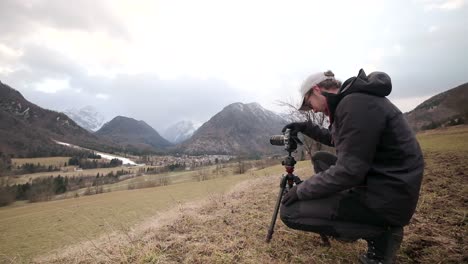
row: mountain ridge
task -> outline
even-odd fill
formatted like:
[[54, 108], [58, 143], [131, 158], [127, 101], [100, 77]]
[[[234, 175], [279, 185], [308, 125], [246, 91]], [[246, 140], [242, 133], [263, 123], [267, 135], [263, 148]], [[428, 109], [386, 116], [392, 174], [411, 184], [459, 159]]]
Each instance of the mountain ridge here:
[[404, 114], [405, 115], [410, 125], [414, 131], [418, 131], [448, 126], [468, 123], [468, 83], [465, 83], [435, 95], [421, 103], [412, 110]]
[[115, 143], [128, 149], [131, 149], [137, 152], [149, 152], [160, 151], [165, 148], [173, 145], [165, 139], [152, 127], [144, 121], [124, 116], [117, 116], [103, 125], [95, 134], [108, 139]]
[[78, 125], [65, 114], [43, 108], [29, 101], [17, 90], [5, 84], [0, 81], [0, 115], [2, 121], [0, 127], [0, 146], [3, 153], [16, 156], [44, 156], [57, 155], [68, 151], [54, 142], [56, 140], [82, 146], [82, 147], [109, 152], [119, 151], [118, 147], [110, 142], [90, 133]]
[[279, 133], [286, 122], [283, 118], [271, 111], [263, 108], [260, 104], [256, 103], [245, 104], [237, 102], [229, 105], [225, 107], [197, 130], [190, 139], [179, 146], [180, 150], [188, 154], [198, 154], [202, 153], [217, 154], [257, 155], [276, 153], [279, 147], [270, 146], [269, 139], [270, 135]]

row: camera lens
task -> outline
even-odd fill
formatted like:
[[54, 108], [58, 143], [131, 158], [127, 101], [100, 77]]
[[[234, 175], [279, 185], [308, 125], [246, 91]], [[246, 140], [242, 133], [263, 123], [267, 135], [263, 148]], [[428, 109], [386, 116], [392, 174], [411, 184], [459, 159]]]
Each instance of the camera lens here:
[[284, 135], [273, 135], [275, 136], [271, 136], [270, 141], [271, 144], [274, 145], [280, 146], [284, 146], [285, 142], [285, 138]]

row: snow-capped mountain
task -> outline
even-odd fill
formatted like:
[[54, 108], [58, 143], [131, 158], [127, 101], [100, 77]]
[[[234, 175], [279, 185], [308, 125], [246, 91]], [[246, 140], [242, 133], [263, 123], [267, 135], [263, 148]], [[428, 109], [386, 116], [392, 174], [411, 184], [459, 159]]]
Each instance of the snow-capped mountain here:
[[199, 126], [198, 124], [198, 126], [194, 124], [190, 121], [181, 121], [172, 125], [165, 130], [162, 134], [163, 137], [169, 141], [173, 143], [179, 143], [191, 137], [196, 130]]
[[97, 111], [94, 107], [90, 106], [86, 106], [80, 109], [73, 108], [65, 110], [64, 113], [77, 123], [77, 124], [86, 129], [93, 132], [98, 130], [106, 121], [104, 116]]

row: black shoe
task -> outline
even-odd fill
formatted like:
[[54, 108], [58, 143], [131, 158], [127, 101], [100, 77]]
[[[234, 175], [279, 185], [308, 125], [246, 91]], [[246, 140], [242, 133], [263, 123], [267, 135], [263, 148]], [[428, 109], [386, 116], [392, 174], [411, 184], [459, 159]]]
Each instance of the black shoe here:
[[371, 238], [365, 239], [368, 244], [368, 250], [366, 254], [362, 255], [359, 259], [360, 263], [369, 264], [391, 264], [395, 263], [397, 253], [402, 241], [403, 237], [403, 227], [391, 227], [379, 236]]

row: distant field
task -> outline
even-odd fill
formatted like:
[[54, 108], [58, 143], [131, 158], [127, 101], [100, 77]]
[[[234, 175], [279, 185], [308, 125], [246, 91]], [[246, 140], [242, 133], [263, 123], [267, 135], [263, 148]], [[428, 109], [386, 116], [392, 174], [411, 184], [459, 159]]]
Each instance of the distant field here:
[[[229, 164], [231, 165], [216, 171], [216, 166], [203, 167], [188, 171], [179, 171], [156, 174], [149, 174], [131, 178], [116, 183], [103, 185], [103, 192], [109, 192], [120, 191], [132, 189], [138, 189], [150, 187], [154, 187], [160, 185], [169, 185], [190, 182], [198, 181], [204, 177], [210, 179], [222, 177], [233, 174], [233, 164]], [[68, 192], [62, 195], [57, 196], [58, 198], [65, 197], [74, 197], [75, 194], [82, 195], [86, 192], [86, 187], [78, 190]], [[164, 178], [167, 184], [161, 184]]]
[[[32, 204], [28, 203], [0, 209], [0, 262], [10, 260], [14, 262], [27, 261], [31, 258], [40, 254], [44, 254], [67, 245], [96, 238], [100, 235], [114, 231], [125, 231], [135, 224], [144, 220], [148, 217], [156, 215], [166, 208], [171, 208], [187, 201], [198, 199], [217, 193], [225, 191], [237, 183], [245, 180], [267, 175], [278, 174], [278, 180], [284, 167], [278, 166], [268, 168], [239, 175], [231, 174], [211, 180], [176, 184], [167, 186], [135, 190], [117, 191], [96, 195]], [[188, 177], [192, 177], [193, 172], [184, 172], [171, 174], [174, 179]], [[309, 162], [299, 162], [298, 167], [308, 166]]]
[[417, 136], [422, 148], [426, 151], [438, 151], [442, 152], [444, 151], [455, 152], [464, 151], [468, 150], [468, 126], [464, 125], [465, 126], [458, 126], [438, 129], [421, 132]]
[[34, 164], [39, 164], [47, 166], [63, 167], [65, 163], [68, 163], [70, 157], [47, 157], [43, 158], [13, 158], [12, 160], [12, 164], [14, 167], [21, 166], [27, 163]]
[[51, 176], [55, 177], [59, 175], [64, 176], [72, 177], [74, 176], [78, 177], [85, 176], [96, 176], [98, 172], [102, 175], [102, 174], [106, 174], [112, 172], [116, 173], [118, 171], [122, 170], [129, 171], [132, 173], [137, 173], [140, 168], [155, 167], [153, 166], [148, 166], [134, 167], [136, 166], [131, 167], [121, 166], [122, 167], [106, 168], [88, 169], [86, 170], [76, 171], [72, 168], [68, 167], [68, 171], [64, 172], [65, 171], [44, 172], [28, 174], [19, 175], [15, 176], [6, 176], [7, 181], [10, 185], [15, 184], [22, 184], [26, 183], [32, 179], [43, 177], [47, 177]]

